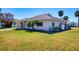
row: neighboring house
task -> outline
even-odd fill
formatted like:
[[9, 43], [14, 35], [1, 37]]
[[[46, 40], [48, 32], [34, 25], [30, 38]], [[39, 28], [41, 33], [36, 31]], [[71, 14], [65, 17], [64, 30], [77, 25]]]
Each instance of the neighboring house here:
[[75, 22], [71, 22], [69, 23], [71, 27], [77, 27], [78, 25], [79, 24]]
[[[16, 21], [16, 29], [33, 29], [33, 28], [27, 25], [29, 21], [35, 21], [33, 20], [38, 21], [38, 24], [36, 25], [34, 25], [34, 29], [37, 30], [50, 31], [52, 29], [53, 32], [53, 28], [56, 27], [60, 27], [62, 29], [60, 30], [64, 30], [68, 29], [68, 25], [65, 23], [69, 22], [67, 20], [63, 20], [56, 17], [54, 17], [50, 14], [49, 13], [47, 14], [43, 14], [35, 16], [30, 18], [19, 20]], [[65, 26], [65, 24], [66, 24], [66, 25]]]
[[0, 22], [0, 27], [1, 27], [6, 24], [3, 24], [5, 23]]

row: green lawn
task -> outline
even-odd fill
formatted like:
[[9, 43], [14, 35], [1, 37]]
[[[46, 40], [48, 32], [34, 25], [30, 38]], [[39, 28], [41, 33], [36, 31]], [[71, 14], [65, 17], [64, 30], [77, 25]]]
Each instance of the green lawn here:
[[79, 28], [72, 28], [72, 30], [70, 30], [58, 33], [53, 34], [49, 34], [40, 32], [30, 32], [26, 30], [14, 30], [4, 31], [0, 31], [0, 50], [10, 50], [8, 51], [15, 50], [13, 51], [17, 50], [20, 51], [21, 50], [38, 51], [43, 50], [41, 51], [46, 51], [50, 50], [48, 51], [55, 50], [53, 51], [60, 50], [58, 51], [63, 50], [79, 50]]

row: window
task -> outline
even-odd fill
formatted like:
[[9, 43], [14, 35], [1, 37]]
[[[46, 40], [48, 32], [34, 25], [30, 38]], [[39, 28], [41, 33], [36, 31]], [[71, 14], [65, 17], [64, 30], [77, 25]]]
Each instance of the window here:
[[37, 25], [38, 26], [43, 26], [43, 23], [42, 22], [38, 22]]
[[62, 23], [61, 22], [59, 26], [61, 27]]
[[54, 24], [56, 23], [52, 23], [53, 28], [54, 26]]

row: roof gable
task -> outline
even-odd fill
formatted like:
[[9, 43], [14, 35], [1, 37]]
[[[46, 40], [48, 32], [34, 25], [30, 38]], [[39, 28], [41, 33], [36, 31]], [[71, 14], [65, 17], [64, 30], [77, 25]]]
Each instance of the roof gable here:
[[52, 20], [50, 19], [55, 20], [59, 20], [59, 18], [57, 18], [48, 13], [47, 14], [43, 14], [32, 17], [27, 19], [28, 20]]

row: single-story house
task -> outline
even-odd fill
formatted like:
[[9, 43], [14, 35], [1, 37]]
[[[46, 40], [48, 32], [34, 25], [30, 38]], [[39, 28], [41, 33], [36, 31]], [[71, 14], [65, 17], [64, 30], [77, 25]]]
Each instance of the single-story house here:
[[33, 17], [20, 20], [17, 20], [16, 23], [16, 29], [33, 29], [33, 27], [32, 26], [28, 26], [28, 23], [31, 21], [37, 21], [37, 25], [34, 25], [34, 30], [38, 30], [47, 31], [53, 31], [55, 27], [55, 30], [57, 28], [61, 28], [61, 30], [65, 30], [68, 29], [68, 20], [64, 20], [53, 16], [51, 14], [47, 13], [48, 14], [44, 14], [38, 15]]

